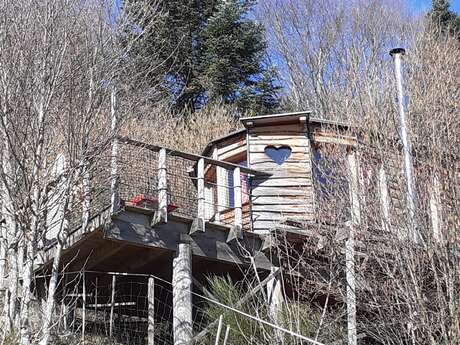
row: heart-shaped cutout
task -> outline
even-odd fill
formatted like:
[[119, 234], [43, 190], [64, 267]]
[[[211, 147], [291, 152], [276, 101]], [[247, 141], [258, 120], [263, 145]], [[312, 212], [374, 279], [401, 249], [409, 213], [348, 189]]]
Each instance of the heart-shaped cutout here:
[[279, 165], [281, 165], [290, 157], [292, 150], [289, 146], [285, 145], [279, 146], [270, 145], [265, 147], [264, 151], [266, 155]]

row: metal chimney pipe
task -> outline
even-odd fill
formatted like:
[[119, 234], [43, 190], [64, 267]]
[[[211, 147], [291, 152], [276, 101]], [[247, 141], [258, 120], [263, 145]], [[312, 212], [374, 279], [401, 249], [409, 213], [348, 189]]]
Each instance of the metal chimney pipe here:
[[398, 100], [399, 116], [400, 134], [403, 146], [404, 165], [407, 193], [407, 198], [410, 220], [410, 229], [409, 238], [418, 243], [422, 240], [418, 232], [415, 219], [416, 203], [416, 196], [414, 184], [411, 144], [407, 131], [406, 120], [406, 108], [404, 96], [402, 74], [401, 68], [402, 66], [402, 58], [405, 54], [405, 48], [395, 48], [390, 51], [390, 56], [393, 57], [395, 68], [395, 74]]

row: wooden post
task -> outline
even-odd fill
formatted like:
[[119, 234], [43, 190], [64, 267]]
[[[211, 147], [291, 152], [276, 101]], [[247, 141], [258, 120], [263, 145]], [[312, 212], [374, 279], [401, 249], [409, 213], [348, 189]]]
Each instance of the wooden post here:
[[[83, 161], [82, 173], [83, 177], [83, 198], [84, 198], [82, 206], [82, 231], [86, 233], [89, 222], [91, 214], [91, 187], [89, 169], [89, 163], [87, 158], [85, 157]], [[87, 144], [84, 149], [87, 150]], [[84, 140], [87, 141], [87, 139]]]
[[[275, 324], [278, 324], [279, 314], [281, 306], [284, 300], [281, 282], [279, 275], [274, 275], [267, 283], [267, 291], [269, 310], [270, 321]], [[283, 333], [278, 330], [275, 331], [276, 337], [276, 343], [283, 343]], [[271, 267], [271, 273], [273, 274], [280, 269], [277, 267]]]
[[356, 300], [355, 265], [355, 233], [361, 222], [359, 199], [359, 173], [355, 150], [349, 149], [347, 156], [349, 171], [350, 200], [351, 208], [351, 222], [349, 222], [349, 237], [346, 242], [346, 273], [347, 289], [346, 294], [347, 312], [348, 345], [357, 345], [356, 308]]
[[155, 341], [154, 336], [154, 326], [155, 318], [154, 320], [155, 315], [154, 304], [154, 279], [153, 277], [149, 277], [148, 282], [148, 345], [154, 345]]
[[227, 343], [228, 338], [230, 329], [231, 328], [227, 325], [224, 338], [223, 345], [226, 345]]
[[216, 167], [216, 173], [217, 195], [217, 209], [216, 218], [215, 216], [216, 221], [220, 222], [220, 218], [221, 212], [225, 211], [226, 195], [226, 191], [224, 186], [224, 182], [226, 177], [226, 171], [223, 167], [217, 166]]
[[[223, 183], [225, 176], [225, 169], [219, 166], [215, 166], [216, 170], [216, 182], [217, 206], [216, 204], [215, 214], [214, 218], [216, 222], [220, 222], [220, 219], [221, 213], [225, 208], [224, 209], [225, 197], [225, 191], [223, 187], [224, 183]], [[218, 150], [216, 146], [213, 151], [213, 158], [214, 160], [218, 160]]]
[[191, 227], [190, 234], [198, 231], [203, 232], [205, 231], [205, 197], [204, 174], [204, 159], [202, 158], [198, 160], [197, 169], [197, 203], [198, 201], [197, 210], [197, 216], [194, 220]]
[[174, 345], [191, 345], [192, 335], [192, 296], [191, 292], [192, 284], [192, 274], [191, 270], [192, 266], [191, 248], [189, 244], [182, 243], [178, 244], [177, 254], [173, 261], [173, 276], [172, 280], [173, 290], [173, 325]]
[[356, 157], [356, 152], [351, 148], [348, 152], [347, 157], [349, 169], [349, 183], [351, 211], [351, 218], [352, 222], [355, 227], [359, 226], [361, 219], [360, 211], [359, 190], [359, 169]]
[[120, 207], [119, 185], [118, 166], [118, 160], [119, 142], [117, 137], [118, 125], [118, 118], [116, 102], [116, 89], [113, 85], [111, 93], [111, 123], [112, 137], [111, 166], [111, 213], [114, 213], [118, 211]]
[[240, 168], [238, 167], [234, 169], [233, 175], [234, 197], [234, 223], [238, 230], [241, 231], [242, 227], [242, 198], [241, 177]]
[[[275, 277], [277, 277], [280, 273], [279, 269], [269, 274], [270, 275], [261, 282], [254, 288], [250, 291], [242, 298], [238, 301], [234, 307], [236, 309], [240, 308], [254, 296], [258, 292], [263, 290], [268, 283]], [[205, 335], [209, 333], [212, 328], [213, 330], [218, 321], [217, 319], [212, 322], [208, 324], [208, 326], [198, 334], [194, 338], [195, 343], [202, 339]]]
[[68, 325], [68, 314], [67, 316], [68, 310], [66, 302], [67, 284], [67, 275], [65, 271], [64, 270], [63, 277], [63, 290], [61, 298], [61, 304], [63, 323], [63, 327], [64, 331], [67, 331]]
[[430, 210], [432, 227], [433, 233], [433, 237], [435, 241], [442, 241], [443, 237], [441, 225], [442, 223], [441, 200], [440, 187], [439, 176], [435, 173], [432, 180], [432, 186], [430, 196]]
[[236, 167], [233, 172], [233, 184], [234, 206], [234, 223], [231, 230], [228, 235], [227, 242], [237, 239], [242, 239], [242, 196], [241, 179], [240, 168]]
[[379, 170], [379, 188], [380, 200], [382, 215], [382, 229], [386, 231], [390, 230], [390, 213], [389, 204], [390, 206], [388, 188], [386, 172], [382, 163]]
[[354, 230], [350, 229], [350, 236], [346, 243], [346, 270], [347, 290], [346, 294], [347, 308], [348, 342], [349, 345], [356, 345], [357, 343], [356, 314], [356, 294], [355, 287], [356, 289], [355, 278], [355, 247], [354, 238], [352, 234]]
[[215, 345], [219, 345], [220, 336], [222, 328], [223, 319], [223, 315], [222, 314], [219, 316], [218, 327], [215, 341]]
[[98, 277], [96, 277], [95, 280], [95, 306], [96, 304], [95, 309], [95, 319], [98, 320], [98, 312], [97, 308], [98, 300]]
[[154, 225], [167, 222], [168, 213], [167, 209], [168, 205], [167, 182], [167, 154], [166, 149], [162, 148], [159, 152], [158, 161], [158, 170], [157, 174], [158, 178], [158, 183], [157, 187], [158, 191], [158, 208], [154, 217], [154, 221], [151, 223]]
[[112, 337], [113, 335], [113, 319], [114, 315], [115, 297], [116, 281], [116, 277], [114, 274], [112, 277], [112, 283], [111, 302], [110, 314], [109, 327], [109, 337]]
[[83, 270], [82, 288], [82, 292], [83, 296], [82, 295], [83, 300], [82, 309], [82, 344], [86, 343], [85, 342], [86, 321], [86, 286], [85, 271]]

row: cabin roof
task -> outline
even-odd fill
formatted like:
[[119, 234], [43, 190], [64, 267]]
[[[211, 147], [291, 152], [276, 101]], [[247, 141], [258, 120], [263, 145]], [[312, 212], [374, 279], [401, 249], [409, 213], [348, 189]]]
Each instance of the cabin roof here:
[[274, 114], [251, 117], [240, 118], [240, 120], [245, 128], [251, 127], [259, 125], [273, 125], [293, 123], [298, 122], [300, 118], [305, 117], [306, 121], [308, 116], [308, 119], [313, 111], [309, 110], [308, 111], [294, 112], [288, 113]]
[[212, 147], [216, 144], [220, 142], [245, 133], [246, 132], [246, 128], [242, 128], [240, 129], [232, 132], [224, 136], [219, 137], [210, 141], [206, 146], [202, 152], [201, 156], [207, 156], [211, 153], [210, 151]]
[[299, 122], [302, 117], [304, 117], [306, 123], [322, 125], [336, 126], [345, 129], [349, 129], [350, 125], [344, 122], [330, 120], [312, 117], [313, 110], [307, 110], [306, 111], [283, 113], [241, 118], [240, 121], [243, 124], [244, 128], [239, 129], [228, 134], [214, 139], [208, 143], [202, 152], [202, 156], [209, 156], [214, 145], [237, 136], [245, 134], [248, 128], [260, 125], [279, 125]]

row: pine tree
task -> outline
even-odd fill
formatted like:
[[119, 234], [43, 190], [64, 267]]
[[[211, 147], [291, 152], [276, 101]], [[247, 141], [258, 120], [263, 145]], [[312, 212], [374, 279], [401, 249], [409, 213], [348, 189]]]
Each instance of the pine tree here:
[[161, 0], [159, 9], [164, 14], [162, 24], [153, 33], [145, 33], [151, 37], [144, 48], [151, 51], [162, 60], [161, 67], [151, 73], [152, 80], [156, 80], [159, 74], [164, 78], [164, 93], [175, 107], [181, 109], [185, 108], [198, 109], [210, 102], [222, 102], [236, 105], [243, 112], [269, 112], [278, 106], [278, 93], [280, 89], [276, 84], [275, 71], [265, 63], [266, 45], [264, 27], [247, 17], [254, 4], [254, 0]]
[[279, 88], [275, 86], [274, 70], [263, 66], [264, 55], [266, 51], [267, 45], [264, 35], [264, 28], [259, 24], [245, 18], [254, 1], [224, 0], [219, 3], [214, 14], [208, 20], [207, 25], [202, 32], [203, 41], [201, 58], [201, 65], [199, 66], [200, 78], [206, 90], [207, 97], [211, 100], [222, 100], [229, 103], [236, 103], [241, 109], [250, 110], [258, 113], [271, 111], [279, 105], [276, 95]]
[[435, 25], [439, 25], [444, 33], [449, 33], [455, 35], [460, 41], [460, 16], [449, 10], [450, 4], [449, 0], [432, 0], [432, 8], [428, 15], [430, 19]]

